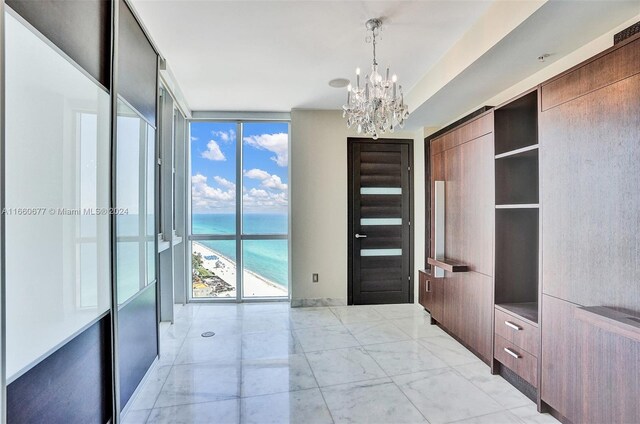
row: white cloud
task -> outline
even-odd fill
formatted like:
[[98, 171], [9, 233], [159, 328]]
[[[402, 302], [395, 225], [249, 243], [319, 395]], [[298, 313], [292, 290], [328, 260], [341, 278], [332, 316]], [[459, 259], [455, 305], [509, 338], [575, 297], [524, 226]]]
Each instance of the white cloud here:
[[275, 161], [280, 166], [285, 168], [288, 164], [288, 135], [285, 133], [278, 133], [276, 134], [266, 134], [244, 137], [244, 142], [251, 146], [262, 150], [266, 150], [275, 153], [276, 156], [270, 158]]
[[245, 211], [254, 212], [275, 211], [282, 212], [286, 212], [288, 203], [287, 192], [280, 192], [276, 193], [261, 189], [252, 188], [243, 194], [243, 206]]
[[244, 172], [244, 175], [248, 178], [262, 180], [264, 180], [270, 177], [271, 175], [267, 172], [263, 170], [259, 169], [252, 169]]
[[252, 169], [243, 173], [248, 178], [260, 180], [263, 187], [270, 188], [276, 190], [285, 191], [288, 189], [288, 185], [282, 182], [281, 178], [277, 175], [273, 175], [263, 170], [259, 169]]
[[214, 161], [226, 161], [226, 158], [222, 152], [217, 142], [213, 140], [210, 140], [207, 145], [207, 151], [202, 153], [202, 157]]
[[198, 137], [192, 136], [190, 137], [191, 141], [198, 141], [199, 139]]
[[[201, 174], [196, 174], [191, 178], [192, 188], [192, 203], [194, 212], [231, 211], [235, 210], [235, 188], [228, 188], [225, 190], [218, 188], [211, 187], [207, 182], [208, 178]], [[227, 183], [234, 184], [220, 177], [213, 177], [220, 185], [219, 179], [226, 181]]]
[[281, 178], [277, 175], [271, 175], [270, 178], [263, 181], [262, 184], [265, 187], [271, 188], [277, 190], [286, 191], [288, 187], [287, 184], [282, 183]]
[[236, 135], [235, 130], [232, 129], [228, 131], [212, 131], [212, 136], [220, 141], [227, 143], [230, 142], [235, 141], [236, 137]]
[[214, 181], [220, 186], [228, 190], [235, 190], [236, 184], [224, 178], [219, 176], [214, 176]]

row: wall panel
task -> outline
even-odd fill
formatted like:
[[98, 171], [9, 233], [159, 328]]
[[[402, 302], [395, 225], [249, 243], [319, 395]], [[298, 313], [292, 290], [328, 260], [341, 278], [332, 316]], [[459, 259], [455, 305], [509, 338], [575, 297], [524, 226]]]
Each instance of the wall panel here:
[[111, 2], [107, 0], [12, 0], [7, 0], [6, 4], [33, 26], [105, 87], [109, 88], [110, 57], [109, 53], [111, 40], [110, 26], [111, 14]]

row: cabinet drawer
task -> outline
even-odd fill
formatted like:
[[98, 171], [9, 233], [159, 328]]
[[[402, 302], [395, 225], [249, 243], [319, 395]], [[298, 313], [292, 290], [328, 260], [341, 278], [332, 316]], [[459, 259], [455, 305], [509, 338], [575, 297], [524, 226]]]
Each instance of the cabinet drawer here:
[[495, 351], [494, 356], [498, 361], [516, 373], [535, 387], [537, 388], [537, 358], [525, 351], [521, 348], [506, 340], [498, 335], [495, 335]]
[[496, 308], [495, 311], [495, 333], [516, 346], [537, 358], [539, 349], [539, 341], [538, 328], [525, 321]]

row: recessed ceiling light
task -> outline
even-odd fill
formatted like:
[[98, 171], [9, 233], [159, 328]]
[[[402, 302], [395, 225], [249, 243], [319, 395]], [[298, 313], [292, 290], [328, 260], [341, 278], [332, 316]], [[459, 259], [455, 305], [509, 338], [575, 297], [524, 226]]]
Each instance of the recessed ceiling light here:
[[329, 81], [329, 86], [333, 87], [334, 88], [343, 88], [348, 86], [350, 82], [351, 81], [345, 78], [337, 78]]

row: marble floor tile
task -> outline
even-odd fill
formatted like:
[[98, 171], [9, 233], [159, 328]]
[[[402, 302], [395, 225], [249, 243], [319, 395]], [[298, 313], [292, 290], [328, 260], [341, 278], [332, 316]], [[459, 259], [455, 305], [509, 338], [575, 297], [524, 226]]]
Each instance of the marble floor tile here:
[[209, 318], [213, 318], [232, 319], [241, 317], [241, 313], [240, 306], [236, 304], [202, 304], [199, 309], [195, 317], [197, 320]]
[[498, 375], [491, 375], [489, 366], [481, 362], [454, 367], [459, 373], [490, 396], [498, 403], [507, 409], [533, 404], [533, 402], [505, 380]]
[[145, 424], [149, 415], [152, 410], [146, 409], [142, 410], [129, 410], [121, 419], [122, 424]]
[[178, 340], [185, 338], [188, 332], [191, 325], [191, 321], [176, 321], [167, 328], [163, 335], [163, 336], [171, 338]]
[[254, 316], [247, 316], [242, 318], [242, 333], [252, 333], [272, 331], [278, 331], [289, 330], [290, 328], [289, 313], [272, 313], [263, 315], [258, 314]]
[[418, 341], [435, 355], [451, 366], [465, 365], [465, 364], [481, 362], [480, 359], [451, 337], [445, 334], [445, 335], [431, 337], [419, 339]]
[[365, 349], [374, 359], [388, 375], [395, 375], [411, 373], [441, 368], [446, 368], [447, 364], [433, 354], [417, 341], [413, 340], [390, 343], [378, 344], [364, 346]]
[[291, 328], [296, 329], [333, 326], [342, 324], [329, 308], [313, 308], [313, 310], [308, 310], [311, 308], [298, 308], [290, 312], [290, 316]]
[[359, 346], [359, 343], [348, 330], [348, 329], [341, 325], [339, 326], [323, 327], [295, 330], [294, 333], [305, 352], [309, 352], [322, 350], [335, 349], [348, 347]]
[[287, 358], [263, 360], [243, 361], [242, 366], [242, 374], [241, 397], [246, 397], [285, 392], [314, 388], [318, 387], [314, 376], [304, 354], [292, 354]]
[[217, 336], [224, 335], [234, 335], [242, 333], [243, 324], [241, 319], [228, 319], [220, 317], [221, 318], [204, 318], [194, 321], [186, 335], [186, 338], [200, 338], [203, 332], [213, 331]]
[[429, 314], [421, 316], [422, 315], [406, 318], [402, 318], [391, 320], [391, 322], [414, 339], [431, 337], [441, 335], [446, 335], [446, 332], [436, 325], [431, 325]]
[[159, 394], [155, 404], [155, 408], [228, 399], [239, 397], [240, 381], [240, 364], [236, 362], [226, 363], [210, 363], [204, 363], [173, 366], [162, 389]]
[[496, 413], [475, 417], [453, 422], [456, 424], [522, 424], [521, 420], [511, 413], [507, 411], [502, 411]]
[[344, 385], [333, 386], [321, 389], [328, 407], [335, 422], [340, 423], [391, 423], [395, 424], [408, 423], [426, 423], [425, 418], [390, 379], [381, 379], [357, 383], [352, 383]]
[[245, 398], [241, 399], [241, 423], [246, 424], [282, 424], [286, 423], [323, 424], [334, 423], [319, 389], [310, 389], [299, 391]]
[[151, 371], [142, 387], [140, 387], [131, 405], [130, 410], [139, 410], [152, 409], [154, 406], [157, 398], [171, 370], [171, 366], [164, 366], [156, 365], [152, 372]]
[[242, 357], [244, 360], [261, 359], [271, 359], [286, 358], [291, 354], [302, 353], [302, 348], [296, 337], [289, 331], [275, 331], [273, 332], [251, 333], [242, 335]]
[[292, 309], [288, 302], [269, 302], [265, 303], [246, 303], [238, 305], [238, 311], [243, 318], [259, 317], [274, 314], [289, 313]]
[[392, 323], [384, 321], [379, 321], [377, 322], [366, 322], [347, 324], [345, 326], [353, 336], [357, 339], [360, 344], [365, 345], [380, 343], [386, 343], [407, 340], [411, 337], [405, 333]]
[[[437, 326], [430, 325], [428, 313], [416, 305], [371, 305], [301, 308], [291, 309], [288, 303], [239, 304], [194, 304], [175, 307], [175, 324], [162, 323], [160, 329], [160, 359], [140, 389], [123, 419], [126, 424], [159, 423], [261, 423], [366, 422], [370, 424], [386, 424], [430, 420], [432, 424], [444, 422], [505, 424], [516, 423], [544, 424], [557, 422], [549, 414], [538, 414], [534, 404], [499, 376], [491, 376], [485, 364]], [[203, 331], [214, 331], [217, 335], [209, 340], [200, 336]]]
[[381, 314], [371, 307], [354, 305], [354, 306], [331, 307], [331, 310], [343, 324], [349, 324], [363, 322], [368, 322], [381, 321], [385, 319]]
[[200, 403], [159, 408], [152, 410], [147, 422], [149, 424], [235, 424], [239, 423], [239, 399], [232, 399], [220, 401]]
[[446, 423], [488, 414], [503, 410], [503, 408], [490, 397], [451, 368], [440, 369], [392, 377], [394, 381], [426, 418], [432, 424]]
[[547, 413], [542, 414], [538, 412], [535, 404], [529, 404], [531, 405], [510, 409], [509, 411], [520, 419], [523, 423], [528, 424], [558, 424], [559, 422], [554, 417]]
[[315, 377], [320, 387], [387, 377], [385, 373], [370, 355], [361, 347], [351, 348], [312, 352], [306, 354], [308, 360]]
[[177, 340], [170, 337], [164, 337], [160, 336], [160, 350], [158, 362], [159, 365], [171, 365], [174, 363], [177, 356], [184, 342], [184, 339]]
[[182, 305], [178, 304], [174, 305], [174, 321], [178, 321], [187, 320], [194, 318], [198, 313], [201, 306], [200, 304], [191, 303]]
[[395, 319], [426, 315], [426, 313], [421, 305], [413, 304], [392, 304], [388, 305], [376, 305], [372, 307], [386, 319]]
[[233, 361], [241, 359], [241, 335], [216, 335], [212, 337], [202, 338], [186, 338], [183, 344], [174, 363], [177, 364], [186, 364], [217, 361]]

